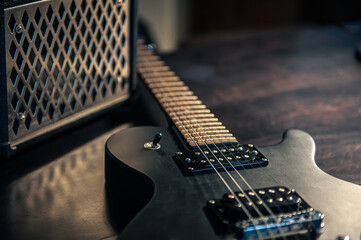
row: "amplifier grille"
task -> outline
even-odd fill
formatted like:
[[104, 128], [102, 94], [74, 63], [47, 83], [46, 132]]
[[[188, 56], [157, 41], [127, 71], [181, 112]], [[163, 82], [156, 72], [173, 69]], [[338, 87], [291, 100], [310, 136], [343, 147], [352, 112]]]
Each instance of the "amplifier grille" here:
[[65, 124], [75, 119], [69, 116], [79, 115], [86, 110], [97, 110], [123, 100], [128, 96], [130, 76], [129, 55], [129, 6], [128, 1], [110, 0], [61, 0], [52, 0], [28, 4], [17, 7], [5, 9], [6, 69], [8, 100], [8, 130], [10, 142], [22, 141], [32, 135], [38, 135], [48, 130], [47, 128], [55, 124]]

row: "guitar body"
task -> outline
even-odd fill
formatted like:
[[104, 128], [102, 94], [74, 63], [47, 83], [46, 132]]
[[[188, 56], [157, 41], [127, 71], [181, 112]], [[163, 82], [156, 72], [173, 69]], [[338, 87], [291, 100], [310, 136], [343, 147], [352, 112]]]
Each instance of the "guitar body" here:
[[[129, 129], [115, 134], [106, 142], [105, 167], [106, 187], [118, 200], [114, 201], [117, 209], [124, 209], [116, 212], [123, 223], [128, 222], [120, 234], [120, 239], [235, 239], [232, 234], [227, 235], [217, 232], [217, 228], [211, 222], [204, 209], [208, 200], [219, 198], [228, 191], [216, 173], [208, 173], [190, 176], [184, 175], [174, 158], [175, 153], [183, 150], [172, 131], [161, 127], [141, 127]], [[254, 189], [278, 186], [294, 189], [311, 207], [325, 214], [325, 226], [319, 239], [335, 239], [340, 236], [349, 236], [353, 239], [359, 239], [361, 231], [361, 190], [360, 186], [337, 179], [325, 173], [317, 167], [314, 160], [315, 146], [313, 139], [307, 133], [297, 130], [289, 130], [284, 135], [282, 142], [276, 146], [258, 148], [269, 160], [269, 165], [265, 167], [242, 170], [238, 171]], [[151, 141], [157, 132], [162, 132], [161, 148], [157, 150], [148, 150], [143, 147], [144, 143]], [[229, 172], [243, 188], [248, 189], [234, 170]], [[226, 172], [221, 172], [221, 176], [227, 177]], [[126, 219], [121, 219], [123, 211]]]

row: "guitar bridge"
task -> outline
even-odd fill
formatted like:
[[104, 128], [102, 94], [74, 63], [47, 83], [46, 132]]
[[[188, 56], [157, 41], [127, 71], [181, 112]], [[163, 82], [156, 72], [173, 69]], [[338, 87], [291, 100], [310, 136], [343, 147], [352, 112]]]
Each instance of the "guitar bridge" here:
[[222, 199], [208, 201], [205, 210], [215, 228], [234, 235], [238, 239], [289, 239], [315, 239], [320, 232], [324, 225], [324, 216], [321, 212], [316, 211], [293, 190], [282, 187], [273, 187], [271, 188], [257, 189], [252, 191], [248, 190], [243, 192], [235, 192], [235, 194], [224, 194]]
[[225, 170], [240, 169], [268, 166], [268, 159], [261, 153], [251, 144], [246, 145], [214, 146], [204, 147], [186, 152], [179, 152], [176, 154], [176, 158], [179, 162], [183, 171], [187, 174], [195, 174], [200, 173], [213, 172], [215, 167], [219, 171]]

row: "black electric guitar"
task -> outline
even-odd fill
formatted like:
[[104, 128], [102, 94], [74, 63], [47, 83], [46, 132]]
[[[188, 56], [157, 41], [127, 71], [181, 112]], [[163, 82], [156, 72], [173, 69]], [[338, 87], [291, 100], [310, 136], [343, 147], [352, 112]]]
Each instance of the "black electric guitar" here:
[[106, 142], [105, 165], [106, 188], [117, 206], [119, 218], [124, 215], [122, 222], [128, 222], [119, 235], [119, 239], [348, 239], [360, 239], [361, 229], [361, 187], [335, 178], [320, 170], [314, 162], [315, 144], [312, 138], [307, 133], [297, 130], [290, 130], [285, 132], [282, 142], [272, 147], [256, 147], [251, 144], [241, 145], [236, 139], [166, 65], [144, 45], [138, 47], [138, 73], [160, 104], [172, 123], [169, 128], [157, 127], [141, 127], [128, 129], [115, 134]]

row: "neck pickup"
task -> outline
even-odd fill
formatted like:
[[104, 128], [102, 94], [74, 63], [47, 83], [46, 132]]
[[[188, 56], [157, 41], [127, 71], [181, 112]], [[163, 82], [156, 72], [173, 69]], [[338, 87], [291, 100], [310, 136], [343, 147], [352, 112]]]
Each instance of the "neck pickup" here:
[[148, 87], [152, 92], [158, 101], [191, 148], [197, 148], [206, 146], [223, 145], [231, 145], [238, 144], [236, 139], [216, 117], [211, 112], [194, 94], [175, 74], [168, 66], [149, 50], [146, 45], [139, 43], [138, 47], [137, 70], [140, 76]]

